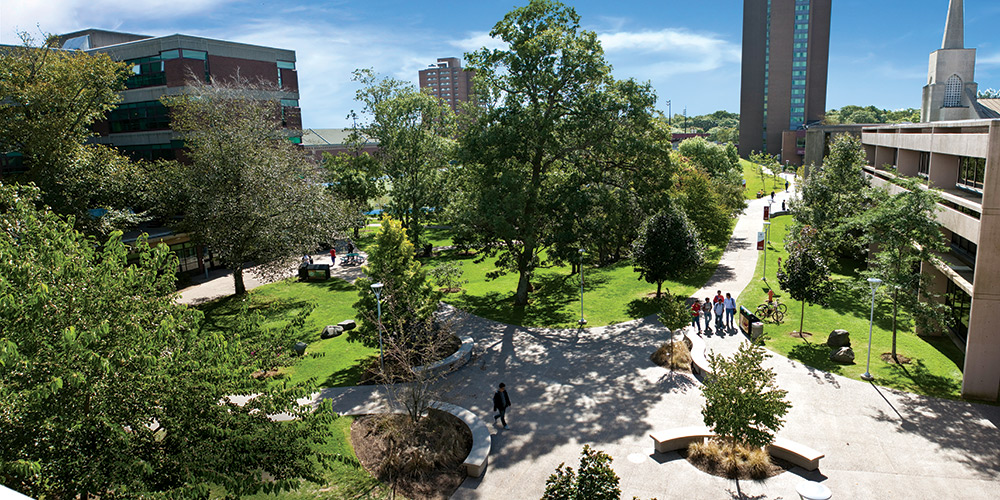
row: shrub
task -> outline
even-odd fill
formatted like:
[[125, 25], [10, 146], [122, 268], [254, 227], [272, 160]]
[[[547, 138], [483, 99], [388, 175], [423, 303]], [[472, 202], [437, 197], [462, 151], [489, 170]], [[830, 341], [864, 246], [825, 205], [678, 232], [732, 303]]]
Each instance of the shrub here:
[[674, 369], [690, 370], [692, 361], [690, 350], [686, 342], [679, 342], [667, 342], [661, 345], [651, 356], [651, 360], [658, 365], [667, 367]]
[[573, 500], [577, 499], [598, 500], [616, 500], [620, 498], [619, 478], [611, 467], [612, 458], [608, 454], [585, 445], [581, 454], [578, 474], [570, 467], [566, 467], [564, 463], [560, 464], [555, 473], [546, 480], [546, 489], [541, 500]]
[[716, 439], [712, 439], [705, 442], [691, 444], [688, 449], [688, 459], [693, 463], [707, 470], [712, 473], [722, 475], [729, 478], [752, 479], [762, 479], [767, 477], [772, 466], [769, 454], [763, 448], [755, 448], [733, 443], [725, 443]]

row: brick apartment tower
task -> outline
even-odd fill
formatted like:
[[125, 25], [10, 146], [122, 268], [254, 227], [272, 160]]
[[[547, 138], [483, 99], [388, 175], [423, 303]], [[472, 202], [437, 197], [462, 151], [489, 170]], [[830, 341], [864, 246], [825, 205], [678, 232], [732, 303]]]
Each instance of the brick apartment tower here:
[[756, 151], [765, 151], [773, 156], [782, 152], [782, 133], [822, 120], [825, 113], [831, 12], [831, 0], [744, 0], [743, 40], [739, 153], [743, 158]]
[[468, 101], [472, 88], [475, 72], [471, 70], [463, 70], [459, 58], [438, 58], [436, 64], [432, 64], [427, 68], [419, 71], [419, 85], [421, 89], [430, 89], [432, 94], [447, 102], [451, 107], [453, 111], [458, 111], [459, 102]]

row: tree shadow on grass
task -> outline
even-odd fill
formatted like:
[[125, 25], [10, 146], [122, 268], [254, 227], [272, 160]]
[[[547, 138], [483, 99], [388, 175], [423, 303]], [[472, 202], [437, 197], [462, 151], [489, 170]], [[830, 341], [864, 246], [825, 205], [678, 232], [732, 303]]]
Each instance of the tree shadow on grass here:
[[961, 387], [959, 381], [932, 373], [927, 368], [923, 361], [915, 358], [911, 363], [903, 365], [892, 363], [888, 365], [891, 373], [883, 376], [892, 381], [894, 387], [913, 388], [921, 393], [936, 397], [952, 399], [960, 398]]
[[828, 372], [838, 374], [842, 374], [842, 369], [841, 365], [829, 359], [831, 349], [826, 344], [808, 343], [802, 343], [794, 345], [789, 352], [788, 357], [804, 364], [807, 366]]
[[353, 386], [358, 384], [365, 369], [375, 359], [377, 359], [377, 355], [358, 360], [355, 364], [335, 372], [329, 375], [326, 380], [322, 381], [319, 385], [322, 387], [340, 387]]
[[[244, 297], [232, 296], [208, 303], [198, 308], [204, 313], [204, 318], [199, 327], [199, 332], [225, 330], [231, 327], [242, 309]], [[262, 317], [262, 324], [267, 325], [271, 323], [289, 320], [300, 310], [309, 305], [311, 301], [270, 298], [262, 298], [258, 296], [249, 296], [244, 299], [249, 300], [248, 313], [260, 313]]]

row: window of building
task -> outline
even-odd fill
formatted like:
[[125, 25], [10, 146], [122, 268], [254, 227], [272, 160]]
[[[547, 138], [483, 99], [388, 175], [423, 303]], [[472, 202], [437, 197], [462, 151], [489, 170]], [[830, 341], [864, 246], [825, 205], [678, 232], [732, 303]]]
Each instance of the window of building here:
[[970, 312], [971, 312], [971, 297], [963, 290], [950, 280], [948, 280], [947, 289], [945, 297], [945, 304], [950, 310], [951, 315], [954, 320], [951, 330], [964, 342], [967, 340]]
[[150, 161], [161, 160], [172, 160], [176, 158], [175, 153], [176, 146], [170, 142], [165, 144], [153, 144], [126, 146], [122, 146], [118, 147], [122, 152], [134, 160], [145, 160]]
[[981, 193], [983, 188], [983, 184], [985, 175], [985, 169], [986, 163], [985, 158], [961, 157], [958, 176], [956, 184], [959, 188], [971, 189]]
[[959, 76], [954, 74], [947, 80], [946, 84], [943, 107], [961, 107], [961, 94], [963, 86], [963, 82]]
[[167, 60], [176, 59], [181, 57], [179, 48], [178, 49], [163, 51], [160, 54], [160, 58], [163, 60]]
[[[126, 88], [130, 89], [161, 85], [166, 85], [166, 80], [164, 70], [164, 65], [160, 55], [148, 57], [128, 60], [124, 61], [133, 64], [132, 73], [134, 74], [126, 80]], [[172, 51], [178, 53], [179, 58], [179, 51]]]
[[122, 104], [108, 114], [111, 132], [114, 133], [169, 129], [168, 109], [159, 101], [144, 101], [133, 103]]
[[792, 89], [791, 92], [792, 95], [804, 95], [805, 93], [805, 89]]
[[794, 39], [797, 40], [807, 40], [808, 38], [808, 34], [807, 32], [805, 33], [798, 33], [794, 34]]
[[930, 153], [928, 152], [919, 152], [918, 166], [917, 171], [919, 175], [925, 178], [928, 177], [929, 173]]
[[798, 21], [808, 21], [810, 15], [806, 14], [800, 14], [795, 16], [795, 20]]
[[807, 52], [805, 51], [795, 51], [794, 53], [794, 57], [797, 58], [807, 58]]
[[281, 106], [290, 107], [298, 107], [299, 105], [298, 100], [296, 99], [280, 99]]
[[807, 65], [806, 61], [796, 61], [794, 62], [793, 63], [793, 67], [800, 68], [806, 67]]
[[807, 23], [805, 24], [796, 23], [795, 26], [795, 30], [808, 30], [808, 25]]
[[977, 244], [961, 236], [956, 233], [952, 233], [950, 245], [955, 254], [971, 268], [975, 269], [975, 265], [977, 253]]
[[[188, 59], [194, 59], [203, 61], [207, 60], [207, 52], [203, 51], [187, 49], [183, 49], [182, 53], [182, 57]], [[294, 63], [292, 63], [292, 68], [290, 69], [294, 69]]]
[[295, 70], [295, 62], [289, 61], [277, 61], [277, 67], [280, 69], [286, 69]]
[[792, 98], [791, 100], [791, 104], [804, 104], [804, 98]]

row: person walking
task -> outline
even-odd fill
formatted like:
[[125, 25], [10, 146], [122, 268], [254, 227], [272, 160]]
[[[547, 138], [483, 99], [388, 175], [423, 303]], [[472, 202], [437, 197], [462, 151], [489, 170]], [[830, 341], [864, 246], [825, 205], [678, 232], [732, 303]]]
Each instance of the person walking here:
[[770, 195], [771, 201], [773, 202], [775, 198], [775, 191], [772, 190], [771, 194]]
[[511, 406], [510, 400], [504, 383], [500, 383], [497, 390], [493, 396], [494, 411], [498, 412], [494, 417], [494, 423], [496, 423], [498, 418], [502, 424], [504, 429], [509, 429], [509, 428], [505, 419], [505, 410]]
[[786, 178], [785, 186], [785, 190], [787, 191], [789, 187], [789, 182]]
[[336, 265], [336, 251], [335, 247], [331, 247], [330, 252], [331, 259], [332, 261], [332, 265]]
[[724, 316], [724, 303], [720, 301], [714, 304], [715, 323], [718, 331], [722, 331], [724, 328], [723, 320]]
[[697, 333], [701, 335], [702, 331], [700, 326], [701, 306], [700, 302], [696, 299], [691, 306], [692, 324]]
[[726, 324], [729, 329], [734, 328], [733, 323], [733, 319], [735, 315], [736, 311], [736, 305], [735, 300], [731, 297], [730, 293], [726, 293], [724, 301], [724, 305], [726, 317]]
[[704, 315], [705, 327], [705, 331], [709, 333], [711, 323], [713, 307], [712, 303], [710, 298], [706, 297], [705, 301], [702, 305], [701, 308]]

